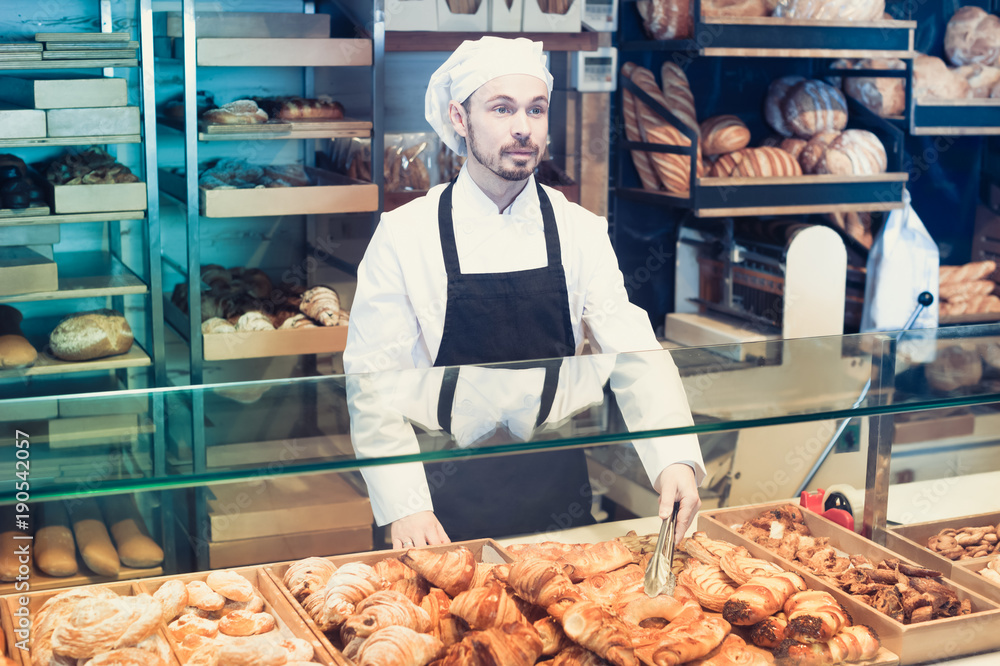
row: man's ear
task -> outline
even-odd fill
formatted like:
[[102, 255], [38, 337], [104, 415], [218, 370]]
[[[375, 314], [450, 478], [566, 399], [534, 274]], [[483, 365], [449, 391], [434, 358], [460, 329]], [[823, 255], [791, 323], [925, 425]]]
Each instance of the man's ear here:
[[448, 107], [449, 119], [456, 133], [463, 138], [467, 138], [468, 134], [468, 118], [464, 107], [458, 101], [451, 100]]

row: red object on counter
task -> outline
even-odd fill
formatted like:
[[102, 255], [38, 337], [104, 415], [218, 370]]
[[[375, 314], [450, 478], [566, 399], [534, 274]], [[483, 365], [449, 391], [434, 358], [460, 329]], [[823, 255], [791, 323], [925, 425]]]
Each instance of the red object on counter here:
[[849, 530], [854, 531], [854, 519], [851, 513], [842, 509], [834, 508], [828, 509], [824, 509], [824, 503], [825, 489], [818, 489], [814, 494], [804, 490], [800, 495], [800, 506], [844, 527]]

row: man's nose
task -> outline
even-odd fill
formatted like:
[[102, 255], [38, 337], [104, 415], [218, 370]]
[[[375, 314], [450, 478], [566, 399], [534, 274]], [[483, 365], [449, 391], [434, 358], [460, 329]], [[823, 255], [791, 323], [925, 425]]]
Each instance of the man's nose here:
[[530, 135], [531, 130], [526, 111], [522, 110], [516, 113], [512, 119], [511, 130], [512, 135], [518, 137], [522, 137]]

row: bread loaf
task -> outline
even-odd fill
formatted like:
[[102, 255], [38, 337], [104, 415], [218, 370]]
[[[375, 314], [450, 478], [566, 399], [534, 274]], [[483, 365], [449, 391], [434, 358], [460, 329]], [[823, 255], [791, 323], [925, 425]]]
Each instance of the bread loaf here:
[[78, 570], [75, 542], [67, 513], [61, 501], [51, 501], [41, 505], [39, 513], [40, 519], [34, 542], [34, 555], [37, 568], [48, 575], [59, 577], [75, 575]]
[[935, 390], [947, 392], [978, 384], [982, 377], [983, 369], [981, 358], [975, 350], [968, 350], [956, 345], [954, 345], [939, 351], [935, 360], [924, 366], [925, 377], [929, 386]]
[[100, 504], [110, 529], [121, 562], [127, 566], [135, 568], [148, 568], [158, 566], [163, 563], [163, 551], [149, 535], [132, 494], [105, 498]]
[[777, 147], [789, 154], [798, 162], [801, 154], [808, 144], [806, 140], [799, 138], [786, 138]]
[[20, 326], [23, 317], [20, 311], [10, 305], [0, 305], [0, 369], [23, 368], [32, 366], [37, 359], [37, 351], [23, 335]]
[[684, 39], [693, 36], [693, 22], [690, 0], [639, 0], [636, 4], [643, 21], [643, 25], [646, 33], [651, 39], [658, 40]]
[[750, 141], [750, 131], [738, 117], [731, 115], [722, 115], [707, 119], [701, 124], [700, 131], [702, 141], [701, 148], [702, 155], [714, 155], [732, 152], [746, 147]]
[[[632, 160], [644, 189], [655, 191], [661, 189], [659, 180], [656, 174], [648, 153], [644, 151], [632, 150], [631, 154]], [[634, 95], [623, 86], [623, 112], [625, 123], [626, 138], [631, 142], [643, 142], [636, 110], [636, 101]], [[623, 78], [630, 78], [630, 74], [636, 66], [632, 63], [625, 63], [621, 69]]]
[[202, 119], [209, 123], [216, 124], [243, 125], [248, 124], [259, 124], [267, 122], [269, 116], [251, 99], [241, 99], [225, 104], [218, 108], [207, 111], [202, 115]]
[[774, 16], [780, 17], [807, 19], [870, 21], [881, 18], [885, 10], [885, 0], [780, 0], [774, 9]]
[[840, 135], [840, 131], [830, 131], [820, 133], [811, 138], [800, 153], [799, 158], [800, 165], [804, 174], [814, 174], [830, 143]]
[[255, 97], [251, 99], [270, 117], [285, 120], [297, 120], [320, 119], [331, 120], [344, 118], [344, 107], [338, 102], [325, 98], [305, 98], [292, 96], [290, 97]]
[[771, 147], [752, 148], [744, 156], [736, 166], [732, 174], [734, 176], [757, 178], [775, 177], [801, 175], [801, 170], [798, 164], [791, 155], [779, 148]]
[[120, 560], [112, 542], [97, 502], [92, 498], [77, 498], [70, 505], [72, 526], [77, 546], [85, 564], [95, 573], [106, 576], [117, 576], [120, 570]]
[[51, 353], [57, 358], [68, 361], [82, 361], [127, 353], [133, 344], [133, 334], [123, 315], [118, 311], [106, 309], [78, 313], [65, 317], [50, 334], [49, 343]]
[[[873, 112], [883, 117], [902, 115], [906, 103], [905, 80], [901, 78], [871, 77], [848, 77], [843, 78], [843, 89], [846, 94], [856, 99]], [[855, 69], [905, 70], [905, 63], [898, 59], [863, 59], [855, 65]]]
[[1000, 67], [996, 67], [974, 64], [955, 68], [953, 73], [962, 77], [968, 82], [970, 88], [969, 93], [971, 97], [984, 99], [1000, 97]]
[[724, 154], [718, 157], [713, 165], [709, 175], [713, 177], [731, 177], [739, 164], [746, 156], [752, 154], [754, 148], [745, 148], [735, 152]]
[[957, 66], [973, 64], [992, 65], [996, 64], [1000, 58], [1000, 17], [988, 13], [980, 7], [970, 5], [959, 8], [948, 22], [944, 40], [944, 48], [946, 56], [951, 63]]
[[941, 299], [954, 300], [966, 299], [976, 296], [991, 294], [997, 286], [992, 280], [986, 279], [977, 280], [958, 282], [952, 282], [939, 285], [939, 296]]
[[943, 316], [950, 316], [968, 314], [975, 314], [996, 313], [1000, 312], [1000, 298], [994, 294], [973, 296], [954, 300], [942, 301], [940, 308], [940, 314]]
[[769, 85], [765, 100], [765, 119], [770, 126], [783, 137], [793, 137], [793, 131], [786, 125], [782, 105], [785, 96], [792, 87], [805, 80], [802, 76], [790, 75], [773, 80]]
[[726, 17], [761, 17], [768, 16], [770, 12], [764, 0], [702, 0], [701, 7], [702, 16], [711, 18]]
[[661, 67], [661, 88], [663, 95], [663, 105], [675, 115], [684, 125], [698, 133], [700, 129], [698, 124], [694, 98], [686, 74], [678, 65], [672, 62], [665, 62]]
[[962, 99], [968, 97], [971, 91], [969, 82], [963, 77], [948, 68], [941, 59], [933, 56], [919, 55], [914, 59], [913, 94], [917, 101], [924, 101], [934, 99]]
[[956, 266], [944, 265], [939, 267], [939, 284], [942, 285], [985, 279], [997, 270], [997, 264], [992, 260], [985, 260]]
[[786, 126], [797, 136], [808, 139], [821, 132], [845, 129], [847, 122], [847, 103], [841, 91], [823, 81], [815, 80], [806, 80], [798, 83], [788, 90], [782, 102], [781, 106]]
[[817, 174], [856, 175], [872, 175], [885, 172], [887, 168], [887, 157], [885, 149], [878, 137], [867, 130], [851, 129], [844, 132], [830, 143], [816, 169]]

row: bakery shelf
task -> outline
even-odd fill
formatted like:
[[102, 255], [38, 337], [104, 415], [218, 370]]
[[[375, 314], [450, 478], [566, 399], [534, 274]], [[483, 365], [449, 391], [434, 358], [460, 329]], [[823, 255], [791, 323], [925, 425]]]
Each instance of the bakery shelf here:
[[[17, 226], [96, 222], [132, 220], [145, 219], [145, 211], [138, 210], [136, 211], [106, 212], [95, 213], [55, 214], [43, 215], [28, 213], [24, 214], [0, 215], [0, 227], [9, 226]], [[30, 211], [35, 209], [26, 209]]]
[[131, 68], [138, 67], [139, 63], [138, 59], [75, 59], [71, 60], [33, 60], [18, 61], [12, 60], [0, 61], [0, 70], [33, 70], [56, 69]]
[[306, 67], [356, 66], [370, 66], [373, 61], [373, 44], [371, 39], [252, 38], [197, 38], [197, 65], [217, 67], [273, 67], [277, 66]]
[[[207, 218], [277, 216], [369, 212], [378, 210], [378, 186], [349, 178], [345, 176], [317, 169], [307, 168], [307, 172], [318, 185], [303, 187], [245, 189], [200, 189], [200, 213]], [[186, 182], [183, 176], [168, 171], [160, 170], [160, 182], [163, 190], [180, 201], [186, 201]]]
[[336, 326], [264, 331], [240, 331], [235, 333], [203, 335], [203, 348], [204, 360], [212, 361], [270, 357], [288, 355], [316, 354], [342, 352], [346, 346], [348, 326]]
[[276, 140], [293, 139], [371, 137], [372, 122], [348, 119], [338, 120], [316, 120], [267, 122], [261, 125], [225, 125], [200, 123], [198, 137], [200, 141]]
[[[385, 52], [454, 51], [463, 41], [477, 39], [483, 36], [493, 36], [507, 38], [511, 37], [511, 33], [423, 32], [389, 31], [385, 34]], [[600, 45], [601, 33], [585, 31], [576, 33], [517, 33], [516, 36], [543, 42], [543, 51], [595, 51]]]
[[909, 130], [912, 135], [944, 135], [955, 136], [1000, 135], [1000, 99], [961, 99], [959, 100], [936, 100], [932, 102], [914, 103], [912, 110]]
[[59, 289], [48, 292], [38, 292], [0, 297], [0, 303], [15, 303], [96, 297], [117, 296], [144, 294], [148, 292], [147, 284], [113, 255], [99, 252], [75, 252], [71, 253], [56, 253], [54, 259], [58, 267], [59, 277]]
[[97, 145], [142, 143], [142, 136], [138, 134], [123, 135], [92, 136], [78, 137], [52, 137], [9, 139], [0, 139], [0, 148], [55, 146]]
[[[41, 591], [87, 585], [117, 582], [162, 575], [163, 567], [136, 569], [123, 566], [116, 577], [102, 576], [89, 571], [78, 554], [78, 573], [72, 576], [60, 577], [51, 576], [42, 572], [33, 566], [30, 575], [31, 591]], [[15, 593], [15, 582], [0, 583], [0, 596], [7, 595]]]
[[0, 371], [0, 379], [26, 376], [28, 377], [71, 373], [104, 371], [147, 366], [152, 365], [152, 360], [136, 341], [129, 351], [124, 354], [86, 361], [64, 361], [51, 356], [40, 350], [38, 359], [34, 365], [28, 368]]

